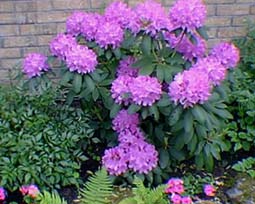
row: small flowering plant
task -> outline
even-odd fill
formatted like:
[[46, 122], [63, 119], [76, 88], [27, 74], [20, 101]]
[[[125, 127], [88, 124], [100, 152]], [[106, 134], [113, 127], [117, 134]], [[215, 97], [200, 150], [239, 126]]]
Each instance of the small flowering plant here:
[[40, 192], [37, 186], [32, 184], [30, 185], [25, 185], [21, 186], [19, 190], [24, 197], [23, 198], [24, 201], [29, 204], [34, 202], [38, 196]]
[[[206, 7], [202, 0], [176, 0], [172, 8], [168, 11], [158, 2], [151, 0], [147, 0], [131, 8], [122, 1], [113, 1], [105, 10], [103, 14], [88, 12], [75, 12], [66, 20], [66, 32], [58, 35], [50, 42], [50, 50], [55, 59], [62, 62], [61, 85], [66, 91], [67, 102], [71, 103], [74, 99], [78, 98], [95, 113], [95, 119], [100, 122], [100, 127], [104, 130], [106, 121], [112, 121], [112, 134], [118, 135], [118, 145], [106, 150], [102, 160], [103, 164], [112, 175], [121, 175], [129, 171], [147, 174], [154, 169], [158, 182], [163, 181], [155, 166], [168, 171], [171, 160], [181, 161], [185, 159], [194, 158], [198, 168], [205, 167], [212, 171], [214, 159], [220, 160], [220, 152], [228, 150], [224, 140], [218, 133], [225, 120], [232, 117], [226, 109], [224, 102], [225, 90], [222, 84], [227, 77], [227, 73], [237, 65], [239, 58], [239, 50], [230, 42], [219, 43], [207, 55], [206, 38], [203, 26], [206, 18]], [[23, 72], [31, 79], [47, 74], [49, 67], [44, 57], [38, 54], [31, 54], [24, 61]], [[184, 203], [190, 203], [189, 198], [182, 198]]]

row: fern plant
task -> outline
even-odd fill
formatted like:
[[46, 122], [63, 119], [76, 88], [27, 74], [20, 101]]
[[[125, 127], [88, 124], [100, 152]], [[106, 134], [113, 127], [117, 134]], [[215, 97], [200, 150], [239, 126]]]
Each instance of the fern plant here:
[[152, 189], [148, 188], [145, 187], [142, 180], [137, 178], [134, 181], [135, 188], [133, 188], [133, 192], [134, 196], [132, 197], [126, 198], [122, 200], [119, 204], [168, 204], [168, 202], [166, 198], [165, 199], [164, 191], [166, 187], [165, 185], [161, 185], [156, 188]]
[[67, 204], [67, 202], [63, 199], [61, 198], [57, 192], [50, 193], [46, 191], [42, 191], [44, 192], [40, 194], [36, 201], [36, 204]]
[[88, 179], [89, 180], [85, 183], [84, 188], [80, 189], [80, 197], [81, 195], [80, 203], [83, 204], [107, 204], [111, 203], [110, 199], [110, 195], [111, 197], [113, 193], [113, 186], [109, 176], [108, 175], [106, 170], [102, 168], [102, 169], [98, 171]]

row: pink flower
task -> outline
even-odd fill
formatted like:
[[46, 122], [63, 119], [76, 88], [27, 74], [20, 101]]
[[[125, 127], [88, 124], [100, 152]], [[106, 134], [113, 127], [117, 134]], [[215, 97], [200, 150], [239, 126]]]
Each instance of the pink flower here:
[[183, 180], [182, 180], [178, 178], [172, 178], [168, 181], [167, 186], [167, 187], [165, 191], [165, 192], [169, 194], [169, 193], [176, 194], [174, 193], [181, 194], [185, 191], [184, 190]]
[[209, 184], [208, 184], [204, 186], [204, 193], [208, 196], [215, 196], [216, 192], [216, 191], [215, 187]]
[[211, 55], [217, 58], [222, 64], [223, 65], [228, 68], [232, 68], [236, 67], [240, 59], [240, 52], [239, 50], [234, 44], [226, 42], [222, 42], [222, 43], [217, 44], [212, 50], [210, 54]]
[[81, 23], [81, 33], [85, 38], [85, 39], [89, 41], [94, 40], [96, 32], [97, 32], [98, 27], [100, 20], [103, 17], [99, 14], [95, 13], [87, 13], [86, 12], [85, 17]]
[[66, 27], [67, 33], [72, 35], [75, 36], [79, 35], [81, 32], [82, 23], [86, 17], [86, 13], [79, 11], [74, 11], [71, 16], [68, 17], [66, 23]]
[[137, 77], [138, 75], [138, 68], [136, 68], [132, 67], [132, 64], [134, 64], [136, 60], [134, 57], [130, 56], [124, 59], [119, 62], [119, 66], [117, 68], [117, 76], [122, 76], [126, 75], [132, 77]]
[[27, 55], [23, 62], [23, 73], [24, 73], [30, 78], [37, 76], [40, 76], [44, 71], [48, 71], [49, 67], [48, 63], [47, 62], [47, 57], [41, 54], [37, 53], [31, 53]]
[[176, 194], [172, 194], [171, 199], [171, 200], [173, 203], [174, 204], [181, 204], [182, 200], [182, 197], [180, 195]]
[[193, 203], [192, 199], [188, 196], [186, 196], [182, 198], [181, 203], [184, 204], [192, 204]]
[[39, 190], [37, 186], [33, 185], [26, 185], [28, 186], [24, 186], [20, 187], [20, 192], [21, 192], [23, 196], [27, 195], [32, 198], [36, 198], [38, 196], [39, 192]]
[[119, 133], [127, 129], [132, 130], [136, 130], [139, 124], [139, 115], [137, 113], [131, 114], [129, 114], [127, 110], [121, 110], [114, 119], [112, 123], [113, 123], [113, 129]]
[[4, 201], [6, 198], [6, 192], [3, 187], [0, 187], [0, 201]]
[[76, 71], [81, 74], [84, 74], [92, 72], [95, 70], [98, 63], [97, 58], [97, 56], [94, 51], [85, 46], [79, 45], [72, 47], [66, 54], [66, 63], [68, 67], [71, 72]]
[[187, 29], [190, 31], [203, 26], [206, 18], [206, 7], [202, 0], [177, 0], [173, 6], [170, 10], [170, 19], [174, 27], [179, 28]]
[[143, 142], [145, 138], [144, 137], [143, 132], [138, 128], [133, 128], [131, 129], [125, 129], [120, 132], [118, 136], [118, 142], [119, 140], [120, 144], [122, 144], [126, 146], [130, 146], [138, 141], [143, 140]]
[[156, 77], [144, 76], [139, 76], [135, 78], [134, 78], [132, 83], [129, 84], [130, 91], [132, 96], [131, 97], [135, 104], [136, 103], [137, 105], [148, 106], [152, 106], [156, 101], [160, 99], [162, 92], [162, 87], [160, 83]]

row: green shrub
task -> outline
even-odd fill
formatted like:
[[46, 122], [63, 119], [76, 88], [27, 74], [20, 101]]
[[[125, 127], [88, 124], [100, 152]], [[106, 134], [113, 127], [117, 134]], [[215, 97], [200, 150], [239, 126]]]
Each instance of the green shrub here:
[[17, 189], [20, 185], [35, 183], [42, 189], [49, 188], [58, 188], [69, 185], [78, 185], [80, 178], [79, 173], [81, 162], [87, 159], [82, 150], [82, 146], [87, 145], [93, 136], [94, 131], [90, 124], [91, 119], [88, 113], [78, 108], [69, 107], [65, 105], [55, 103], [56, 92], [52, 91], [48, 91], [41, 95], [30, 95], [16, 89], [0, 89], [0, 185], [12, 191]]

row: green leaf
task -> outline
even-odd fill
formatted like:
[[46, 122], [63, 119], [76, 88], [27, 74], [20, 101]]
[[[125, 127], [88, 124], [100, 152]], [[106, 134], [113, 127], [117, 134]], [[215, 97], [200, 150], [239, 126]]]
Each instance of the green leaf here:
[[119, 111], [120, 111], [121, 107], [120, 105], [114, 103], [110, 111], [110, 117], [113, 118], [116, 116]]
[[193, 116], [190, 111], [191, 110], [185, 110], [184, 119], [184, 129], [186, 133], [192, 132], [191, 131], [193, 128]]
[[169, 117], [169, 122], [170, 126], [174, 126], [179, 120], [180, 119], [183, 112], [183, 108], [179, 105], [177, 106], [176, 106], [172, 112]]
[[204, 165], [204, 156], [202, 152], [196, 156], [195, 159], [195, 163], [198, 169], [202, 169], [202, 168]]
[[144, 76], [149, 75], [154, 71], [155, 67], [155, 64], [151, 63], [152, 64], [148, 64], [145, 66], [141, 67], [139, 71], [139, 75], [146, 75]]
[[62, 84], [60, 85], [65, 85], [63, 86], [67, 85], [68, 82], [72, 79], [73, 79], [73, 73], [69, 71], [66, 71], [63, 76], [60, 83]]
[[77, 73], [74, 75], [73, 86], [73, 88], [74, 92], [78, 94], [81, 90], [82, 84], [82, 75]]
[[114, 56], [115, 54], [116, 59], [119, 59], [117, 60], [121, 59], [121, 52], [120, 48], [117, 48], [113, 50]]
[[139, 105], [133, 104], [128, 107], [128, 112], [129, 114], [133, 114], [139, 111], [141, 108]]
[[152, 41], [150, 36], [146, 35], [144, 35], [141, 45], [141, 48], [142, 52], [146, 55], [150, 55], [151, 53]]
[[85, 75], [85, 81], [89, 91], [92, 92], [93, 92], [93, 91], [95, 88], [95, 83], [94, 82], [89, 75]]
[[159, 156], [159, 163], [161, 168], [163, 169], [167, 167], [170, 161], [170, 157], [168, 151], [164, 149], [160, 149], [159, 154], [160, 158]]
[[195, 105], [192, 109], [191, 107], [191, 111], [194, 117], [200, 124], [204, 124], [206, 120], [206, 113], [204, 109], [200, 106], [199, 105]]
[[208, 40], [209, 37], [208, 36], [207, 31], [205, 27], [201, 27], [197, 29], [196, 28], [197, 32], [201, 35], [200, 36], [206, 40]]
[[165, 76], [164, 68], [161, 66], [157, 65], [156, 72], [157, 77], [161, 83], [162, 81], [163, 83]]
[[154, 117], [157, 122], [159, 119], [159, 113], [158, 109], [156, 105], [152, 105], [152, 107], [151, 105], [149, 109], [150, 111], [150, 112]]

